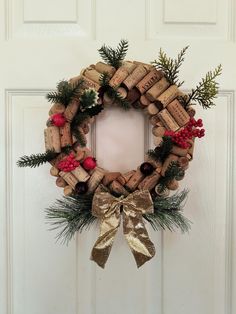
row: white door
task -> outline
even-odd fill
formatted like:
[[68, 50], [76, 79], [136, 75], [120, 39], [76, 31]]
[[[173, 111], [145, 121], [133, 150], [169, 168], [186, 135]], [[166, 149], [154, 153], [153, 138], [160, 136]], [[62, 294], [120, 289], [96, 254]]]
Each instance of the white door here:
[[[0, 123], [1, 127], [0, 174], [1, 193], [0, 204], [0, 314], [200, 314], [236, 314], [236, 276], [235, 271], [236, 217], [234, 213], [235, 201], [235, 122], [234, 95], [236, 87], [236, 54], [235, 37], [236, 29], [234, 1], [213, 0], [207, 1], [142, 0], [118, 1], [98, 0], [0, 0], [0, 102], [1, 108]], [[117, 237], [105, 270], [100, 269], [89, 259], [90, 251], [98, 233], [97, 227], [78, 235], [67, 247], [55, 242], [55, 232], [47, 231], [44, 209], [61, 196], [61, 191], [55, 186], [53, 177], [49, 176], [49, 165], [35, 169], [20, 169], [16, 167], [16, 159], [23, 154], [44, 152], [43, 130], [50, 106], [45, 99], [45, 94], [55, 87], [57, 81], [78, 75], [82, 68], [99, 60], [97, 50], [104, 43], [115, 46], [121, 38], [129, 38], [130, 46], [127, 58], [148, 62], [156, 58], [160, 47], [173, 57], [186, 45], [190, 46], [181, 74], [185, 80], [184, 89], [191, 89], [207, 71], [222, 62], [223, 74], [220, 80], [220, 92], [216, 107], [208, 111], [198, 109], [198, 115], [203, 118], [207, 132], [206, 138], [196, 145], [195, 156], [187, 175], [180, 187], [190, 187], [190, 193], [185, 209], [185, 215], [194, 222], [190, 234], [150, 231], [150, 236], [156, 247], [157, 255], [138, 271], [121, 231]], [[90, 142], [100, 163], [110, 169], [126, 170], [137, 166], [144, 154], [144, 144], [149, 138], [143, 118], [136, 112], [127, 114], [118, 110], [110, 110], [98, 119]], [[109, 146], [109, 133], [110, 129], [117, 142]]]

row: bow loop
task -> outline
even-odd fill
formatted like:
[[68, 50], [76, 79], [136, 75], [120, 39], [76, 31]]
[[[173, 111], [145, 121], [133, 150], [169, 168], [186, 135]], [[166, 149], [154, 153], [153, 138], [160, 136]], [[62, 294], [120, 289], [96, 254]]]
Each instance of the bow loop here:
[[139, 267], [152, 258], [155, 254], [155, 248], [149, 237], [142, 218], [142, 214], [153, 212], [153, 203], [149, 191], [145, 190], [141, 191], [136, 191], [125, 198], [123, 197], [116, 198], [107, 192], [95, 192], [92, 205], [92, 214], [100, 219], [100, 234], [92, 250], [91, 257], [98, 265], [104, 268], [110, 253], [114, 239], [116, 233], [120, 224], [121, 214], [121, 209], [123, 206], [123, 229], [124, 235], [133, 254], [138, 267]]

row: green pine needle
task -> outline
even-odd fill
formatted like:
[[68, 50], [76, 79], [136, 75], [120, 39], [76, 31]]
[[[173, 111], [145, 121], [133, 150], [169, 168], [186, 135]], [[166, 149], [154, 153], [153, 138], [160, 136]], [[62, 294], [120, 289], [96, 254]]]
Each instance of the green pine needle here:
[[75, 137], [77, 141], [81, 147], [85, 147], [87, 143], [85, 139], [85, 135], [77, 128], [76, 127], [72, 129], [72, 132]]
[[81, 79], [74, 83], [73, 84], [69, 82], [64, 80], [58, 83], [57, 86], [57, 90], [55, 91], [49, 92], [46, 97], [50, 102], [55, 103], [60, 103], [66, 106], [74, 99], [78, 99], [80, 97], [81, 93], [83, 90], [83, 80]]
[[171, 150], [173, 147], [173, 142], [170, 136], [163, 136], [163, 138], [161, 144], [154, 149], [152, 149], [148, 150], [147, 154], [153, 159], [157, 161], [159, 161], [164, 162], [164, 161], [169, 154]]
[[165, 176], [160, 178], [159, 184], [158, 182], [160, 192], [163, 192], [166, 188], [169, 183], [173, 180], [178, 179], [184, 175], [184, 170], [180, 166], [178, 161], [175, 161], [171, 162], [168, 168], [165, 172]]
[[116, 68], [116, 69], [120, 67], [127, 53], [128, 49], [128, 41], [123, 39], [122, 39], [115, 50], [114, 48], [105, 45], [105, 44], [98, 50], [101, 57], [102, 57], [103, 61]]
[[179, 88], [184, 82], [185, 81], [179, 82], [179, 78], [178, 80], [180, 66], [182, 65], [186, 51], [189, 47], [187, 46], [181, 50], [176, 59], [173, 59], [167, 56], [167, 54], [161, 49], [160, 48], [158, 59], [151, 62], [158, 69], [163, 71], [170, 84], [176, 84]]
[[188, 95], [189, 97], [186, 104], [187, 106], [190, 102], [191, 101], [195, 101], [199, 103], [203, 108], [204, 109], [208, 109], [215, 105], [214, 100], [217, 96], [219, 89], [219, 85], [215, 80], [222, 72], [222, 67], [223, 66], [219, 65], [212, 71], [207, 72], [206, 76], [199, 82], [195, 89], [192, 89], [191, 93]]
[[62, 240], [63, 243], [68, 243], [72, 239], [76, 232], [81, 232], [91, 226], [97, 219], [91, 214], [92, 199], [93, 195], [86, 195], [84, 196], [80, 195], [79, 197], [73, 196], [67, 196], [60, 200], [57, 200], [55, 204], [47, 209], [46, 210], [46, 218], [52, 226], [51, 230], [62, 228], [57, 235], [57, 240]]
[[98, 97], [98, 93], [93, 89], [88, 89], [84, 91], [80, 98], [80, 107], [82, 111], [86, 111], [85, 110], [95, 106], [97, 105]]
[[20, 167], [29, 167], [34, 168], [39, 166], [45, 163], [50, 161], [55, 158], [58, 154], [53, 151], [49, 151], [51, 150], [48, 151], [44, 153], [35, 154], [31, 154], [30, 156], [23, 155], [25, 156], [20, 157], [20, 158], [17, 162], [17, 166]]

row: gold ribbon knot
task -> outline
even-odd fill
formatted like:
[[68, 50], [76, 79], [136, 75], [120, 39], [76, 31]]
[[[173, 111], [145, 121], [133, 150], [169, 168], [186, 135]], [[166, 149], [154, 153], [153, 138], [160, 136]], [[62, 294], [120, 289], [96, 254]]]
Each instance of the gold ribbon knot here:
[[93, 199], [92, 208], [92, 214], [100, 219], [100, 234], [92, 250], [91, 256], [91, 260], [94, 260], [100, 267], [104, 268], [110, 253], [116, 233], [120, 225], [121, 214], [123, 218], [123, 233], [134, 256], [138, 268], [141, 266], [147, 261], [151, 259], [155, 254], [155, 248], [149, 237], [143, 221], [142, 214], [153, 213], [153, 203], [149, 191], [144, 190], [142, 191], [136, 191], [126, 197], [127, 198], [121, 197], [117, 198], [106, 192], [96, 192]]

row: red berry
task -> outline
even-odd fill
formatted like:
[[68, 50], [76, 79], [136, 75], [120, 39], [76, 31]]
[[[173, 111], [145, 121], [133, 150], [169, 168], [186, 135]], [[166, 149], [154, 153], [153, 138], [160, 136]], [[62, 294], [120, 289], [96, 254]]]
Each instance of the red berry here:
[[95, 168], [97, 164], [96, 163], [96, 159], [92, 157], [88, 157], [84, 159], [83, 164], [82, 164], [84, 169], [87, 170], [91, 170]]
[[53, 125], [60, 127], [64, 126], [66, 122], [66, 120], [63, 114], [59, 113], [57, 114], [53, 114], [50, 118], [51, 121]]

